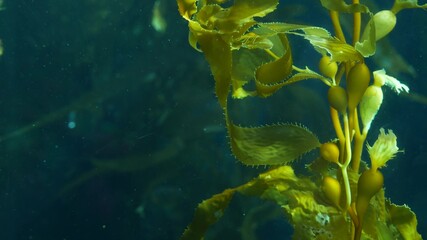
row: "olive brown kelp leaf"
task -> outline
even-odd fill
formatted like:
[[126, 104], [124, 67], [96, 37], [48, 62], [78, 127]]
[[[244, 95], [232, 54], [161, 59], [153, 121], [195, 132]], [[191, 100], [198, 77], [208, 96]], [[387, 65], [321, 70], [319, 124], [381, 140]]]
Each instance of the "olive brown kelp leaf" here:
[[427, 4], [418, 5], [418, 0], [395, 0], [394, 4], [391, 10], [393, 12], [396, 14], [400, 11], [404, 9], [417, 8], [423, 8], [423, 9], [427, 8]]
[[249, 21], [253, 21], [253, 17], [264, 17], [269, 13], [273, 12], [278, 4], [278, 0], [254, 0], [250, 1], [246, 0], [235, 0], [233, 5], [231, 7], [227, 8], [226, 12], [218, 15], [217, 23], [218, 29], [221, 29], [223, 31], [233, 31], [238, 27], [243, 25]]
[[178, 8], [181, 15], [184, 19], [189, 20], [190, 20], [193, 14], [196, 13], [197, 9], [196, 4], [197, 0], [177, 0]]
[[285, 78], [291, 74], [292, 70], [292, 58], [289, 43], [285, 34], [278, 34], [278, 35], [285, 50], [285, 52], [282, 57], [279, 58], [274, 61], [261, 65], [256, 71], [256, 81], [265, 84], [273, 84], [285, 79]]
[[[233, 64], [232, 57], [232, 50], [237, 49], [248, 39], [241, 38], [249, 28], [255, 24], [254, 17], [262, 17], [275, 10], [278, 0], [260, 0], [252, 1], [236, 0], [233, 5], [227, 8], [223, 8], [216, 3], [221, 3], [224, 1], [204, 1], [178, 0], [179, 9], [181, 14], [189, 23], [189, 27], [190, 31], [189, 38], [190, 45], [197, 50], [203, 52], [209, 64], [215, 80], [216, 95], [221, 106], [225, 109], [228, 94], [232, 83], [235, 90], [246, 82], [231, 81]], [[258, 46], [264, 47], [270, 43], [265, 38], [258, 42]], [[247, 45], [254, 47], [257, 41], [253, 41], [253, 44]], [[196, 8], [196, 4], [199, 4]]]
[[417, 221], [415, 213], [406, 205], [401, 206], [393, 204], [387, 201], [387, 208], [390, 213], [391, 221], [398, 230], [403, 237], [405, 239], [418, 240], [422, 239], [421, 235], [417, 232]]
[[[305, 239], [309, 240], [322, 239], [352, 239], [351, 230], [353, 223], [335, 207], [326, 201], [318, 185], [310, 178], [296, 176], [291, 166], [280, 166], [261, 174], [252, 180], [237, 187], [228, 189], [205, 200], [197, 206], [193, 219], [181, 237], [182, 240], [203, 239], [209, 227], [215, 223], [222, 217], [224, 212], [235, 193], [239, 193], [246, 196], [253, 196], [273, 202], [280, 206], [294, 228], [292, 239]], [[384, 199], [384, 191], [382, 190], [372, 200], [366, 216], [369, 224], [365, 224], [361, 239], [409, 239], [418, 240], [422, 238], [416, 230], [417, 222], [415, 215], [408, 207], [395, 205]]]
[[361, 12], [365, 13], [369, 11], [368, 7], [360, 3], [348, 4], [343, 0], [321, 0], [321, 2], [322, 6], [329, 10], [340, 12], [350, 13]]
[[205, 34], [199, 37], [199, 41], [201, 49], [204, 53], [205, 57], [209, 64], [213, 75], [215, 80], [215, 91], [219, 102], [222, 108], [226, 108], [227, 97], [229, 93], [231, 81], [231, 77], [232, 59], [231, 50], [228, 45], [219, 34], [215, 33], [208, 33], [210, 34]]
[[330, 86], [332, 84], [330, 80], [319, 74], [307, 68], [303, 69], [299, 69], [299, 72], [293, 75], [285, 81], [274, 84], [264, 84], [258, 81], [256, 81], [256, 90], [258, 95], [262, 97], [267, 97], [273, 94], [278, 90], [284, 86], [298, 82], [303, 80], [312, 79], [318, 79], [322, 81], [326, 84]]
[[210, 226], [217, 222], [223, 215], [225, 209], [226, 209], [236, 190], [237, 189], [228, 189], [220, 193], [215, 195], [199, 204], [196, 209], [193, 219], [192, 223], [188, 226], [181, 237], [181, 240], [191, 240], [202, 239]]
[[308, 180], [300, 181], [295, 175], [292, 168], [289, 166], [283, 166], [259, 175], [258, 177], [240, 186], [226, 190], [221, 193], [215, 195], [199, 204], [196, 209], [192, 222], [188, 226], [181, 237], [181, 240], [189, 240], [202, 239], [210, 226], [217, 222], [222, 216], [230, 201], [235, 193], [238, 192], [244, 195], [256, 196], [274, 201], [280, 205], [284, 204], [285, 199], [267, 195], [263, 197], [264, 193], [268, 193], [270, 189], [279, 189], [277, 186], [280, 185], [280, 190], [285, 192], [297, 186], [301, 189], [310, 189], [315, 190], [316, 186]]
[[345, 226], [349, 224], [342, 214], [332, 206], [324, 205], [325, 203], [319, 196], [319, 187], [308, 178], [298, 178], [290, 166], [281, 166], [261, 174], [256, 178], [238, 187], [229, 189], [206, 200], [199, 204], [192, 221], [188, 226], [181, 238], [183, 240], [192, 239], [202, 239], [209, 227], [221, 218], [231, 199], [236, 192], [248, 196], [255, 196], [265, 200], [273, 201], [280, 206], [296, 228], [293, 239], [317, 239], [323, 236], [338, 237], [334, 239], [348, 239], [349, 237], [346, 227], [337, 228], [336, 225]]
[[[281, 33], [278, 34], [264, 27], [257, 27], [250, 32], [244, 35], [240, 38], [241, 42], [240, 48], [233, 52], [233, 65], [232, 78], [233, 92], [232, 97], [240, 99], [248, 96], [256, 95], [257, 91], [253, 89], [244, 89], [243, 87], [249, 82], [255, 80], [255, 82], [262, 82], [265, 84], [275, 84], [280, 81], [287, 79], [292, 72], [292, 58], [291, 51], [288, 40], [285, 34]], [[258, 92], [259, 96], [266, 97], [263, 93]]]
[[288, 124], [282, 124], [257, 127], [241, 127], [229, 122], [228, 126], [231, 148], [233, 153], [239, 161], [247, 165], [277, 165], [286, 164], [295, 160], [308, 151], [312, 150], [320, 145], [319, 141], [315, 135], [307, 129], [298, 125]]
[[291, 24], [285, 23], [259, 23], [258, 25], [262, 26], [271, 30], [277, 33], [285, 33], [292, 34], [304, 37], [307, 40], [313, 45], [314, 49], [323, 55], [327, 53], [331, 56], [331, 60], [336, 62], [359, 61], [363, 61], [363, 56], [352, 46], [332, 36], [326, 29], [319, 27], [312, 26]]

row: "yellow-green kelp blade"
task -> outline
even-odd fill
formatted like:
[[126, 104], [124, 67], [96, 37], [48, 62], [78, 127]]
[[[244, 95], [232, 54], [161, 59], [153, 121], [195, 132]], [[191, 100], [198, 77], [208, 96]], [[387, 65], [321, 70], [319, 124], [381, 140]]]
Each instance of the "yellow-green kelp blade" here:
[[408, 207], [406, 205], [400, 206], [391, 203], [387, 201], [389, 210], [390, 211], [391, 221], [396, 227], [404, 238], [405, 239], [417, 240], [421, 240], [422, 239], [421, 235], [417, 232], [417, 221], [415, 213]]
[[[210, 226], [214, 224], [222, 217], [224, 212], [235, 193], [239, 193], [248, 196], [253, 196], [273, 202], [280, 206], [294, 228], [292, 239], [316, 240], [321, 239], [352, 239], [352, 230], [353, 224], [348, 217], [326, 200], [319, 185], [312, 181], [312, 178], [301, 178], [296, 176], [291, 166], [280, 166], [261, 174], [256, 178], [240, 186], [226, 190], [204, 201], [197, 206], [193, 220], [188, 226], [180, 239], [185, 240], [203, 239]], [[368, 218], [363, 230], [361, 239], [369, 240], [380, 239], [402, 239], [421, 240], [420, 236], [416, 229], [417, 225], [416, 215], [408, 207], [394, 205], [384, 198], [383, 189], [371, 202], [367, 215]], [[287, 240], [290, 236], [282, 236]]]
[[197, 9], [196, 4], [197, 0], [177, 0], [178, 8], [179, 11], [182, 17], [187, 20], [190, 20], [193, 14], [196, 13]]
[[247, 165], [279, 165], [286, 164], [298, 158], [305, 153], [319, 146], [320, 146], [319, 140], [312, 132], [305, 128], [297, 125], [289, 124], [282, 124], [257, 127], [242, 127], [229, 123], [228, 125], [232, 151], [238, 160]]
[[219, 34], [212, 33], [210, 34], [205, 34], [199, 37], [199, 41], [201, 48], [205, 55], [206, 60], [208, 61], [213, 75], [215, 80], [215, 90], [219, 103], [224, 109], [226, 106], [227, 97], [229, 93], [231, 81], [231, 63], [232, 59], [231, 50], [228, 45]]
[[181, 237], [181, 240], [193, 240], [202, 239], [205, 234], [210, 226], [217, 222], [222, 216], [224, 211], [227, 207], [236, 190], [237, 189], [227, 189], [221, 193], [213, 196], [209, 199], [205, 200], [197, 206], [193, 219], [192, 223], [188, 226]]
[[269, 29], [274, 32], [279, 33], [283, 33], [292, 34], [304, 37], [307, 40], [312, 44], [316, 51], [320, 52], [323, 56], [327, 52], [331, 57], [332, 61], [340, 62], [355, 61], [359, 61], [363, 60], [363, 56], [352, 46], [332, 36], [326, 29], [319, 27], [304, 25], [300, 25], [284, 23], [259, 23], [258, 25]]
[[356, 3], [352, 4], [348, 4], [343, 0], [321, 0], [321, 2], [322, 6], [329, 10], [335, 11], [348, 13], [363, 12], [365, 13], [369, 11], [368, 7], [362, 4]]
[[[333, 226], [345, 226], [346, 222], [341, 213], [331, 206], [324, 205], [319, 198], [319, 194], [313, 194], [314, 191], [318, 193], [319, 188], [307, 178], [298, 178], [290, 166], [282, 166], [261, 174], [256, 178], [245, 184], [235, 188], [228, 189], [221, 193], [215, 195], [199, 204], [197, 208], [192, 222], [186, 229], [181, 238], [183, 240], [189, 240], [202, 239], [209, 227], [215, 223], [219, 218], [223, 216], [224, 211], [233, 196], [236, 192], [248, 196], [256, 196], [262, 199], [272, 201], [282, 207], [282, 209], [288, 213], [293, 225], [297, 226], [302, 226], [300, 230], [296, 230], [294, 237], [299, 236], [307, 235], [307, 228], [315, 230], [319, 230], [319, 234], [329, 234], [329, 236], [336, 236], [345, 237], [339, 239], [349, 239], [349, 235], [345, 227], [337, 228]], [[330, 221], [327, 226], [323, 226], [321, 221], [317, 221], [316, 214], [324, 214], [330, 216]], [[303, 239], [311, 239], [304, 237]]]
[[355, 44], [355, 49], [365, 57], [368, 57], [374, 55], [376, 51], [376, 31], [375, 22], [372, 20], [373, 16], [371, 13], [371, 21], [368, 22], [365, 28], [364, 32], [360, 41]]
[[273, 94], [281, 88], [287, 85], [289, 85], [303, 80], [314, 79], [318, 79], [324, 82], [328, 85], [332, 84], [329, 79], [328, 79], [321, 75], [307, 68], [303, 69], [300, 69], [300, 72], [296, 73], [286, 80], [275, 84], [264, 84], [259, 81], [256, 81], [256, 89], [258, 96], [264, 97], [268, 97]]
[[285, 50], [285, 54], [281, 57], [271, 62], [261, 65], [256, 71], [256, 81], [265, 84], [273, 84], [283, 80], [292, 73], [292, 58], [288, 40], [285, 34], [278, 34], [278, 35]]
[[395, 0], [394, 4], [391, 10], [393, 12], [396, 14], [400, 11], [404, 9], [417, 8], [423, 8], [423, 9], [427, 8], [427, 4], [418, 5], [418, 0]]

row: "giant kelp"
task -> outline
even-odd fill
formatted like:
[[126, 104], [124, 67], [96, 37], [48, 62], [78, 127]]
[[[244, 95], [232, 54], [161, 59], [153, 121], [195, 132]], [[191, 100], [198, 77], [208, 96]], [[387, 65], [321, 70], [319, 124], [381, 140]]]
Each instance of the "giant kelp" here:
[[[275, 10], [279, 2], [275, 0], [235, 0], [232, 4], [226, 0], [177, 0], [179, 12], [189, 23], [189, 43], [195, 49], [203, 53], [210, 66], [215, 82], [215, 90], [219, 103], [223, 109], [232, 151], [238, 160], [244, 164], [254, 166], [260, 165], [271, 166], [271, 169], [245, 184], [226, 190], [199, 204], [192, 222], [184, 232], [182, 239], [201, 239], [211, 225], [218, 221], [235, 193], [257, 197], [277, 203], [283, 210], [295, 230], [293, 239], [394, 239], [422, 239], [416, 229], [417, 221], [414, 213], [406, 206], [396, 206], [384, 197], [384, 178], [380, 169], [401, 150], [397, 147], [397, 138], [393, 131], [381, 129], [377, 141], [371, 146], [367, 144], [367, 151], [370, 157], [370, 168], [361, 160], [365, 142], [373, 121], [383, 102], [382, 86], [388, 86], [397, 93], [410, 91], [408, 87], [382, 70], [371, 71], [364, 59], [376, 55], [376, 42], [387, 36], [395, 28], [397, 12], [410, 8], [427, 8], [427, 4], [422, 6], [415, 0], [408, 1], [396, 0], [391, 9], [373, 12], [365, 5], [356, 0], [349, 4], [342, 0], [320, 0], [321, 5], [329, 12], [334, 29], [334, 35], [323, 27], [279, 22], [266, 23], [257, 21]], [[227, 102], [230, 96], [236, 100], [251, 97], [268, 98], [284, 87], [308, 79], [321, 80], [329, 89], [326, 97], [330, 106], [330, 114], [337, 140], [322, 143], [308, 128], [294, 124], [278, 124], [255, 127], [237, 126], [230, 117]], [[291, 35], [300, 37], [300, 41], [308, 41], [319, 54], [319, 72], [307, 67], [303, 68], [294, 65], [291, 45], [288, 39]], [[310, 175], [298, 177], [294, 172], [291, 163], [315, 148], [319, 148], [320, 156], [310, 167]], [[353, 16], [352, 40], [348, 42], [341, 26], [340, 19], [345, 13]]]

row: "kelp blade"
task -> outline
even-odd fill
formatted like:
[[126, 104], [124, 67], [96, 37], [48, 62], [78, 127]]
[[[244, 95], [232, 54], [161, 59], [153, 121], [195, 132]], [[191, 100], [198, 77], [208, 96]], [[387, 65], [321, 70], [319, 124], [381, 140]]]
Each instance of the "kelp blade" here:
[[188, 240], [203, 239], [204, 236], [209, 227], [218, 221], [222, 216], [224, 211], [227, 207], [230, 201], [234, 194], [236, 189], [228, 189], [223, 192], [215, 195], [209, 199], [205, 200], [201, 203], [200, 203], [196, 209], [194, 217], [192, 222], [187, 228], [181, 237], [181, 240]]
[[285, 34], [279, 34], [280, 39], [284, 49], [286, 50], [283, 56], [272, 62], [270, 62], [260, 66], [256, 71], [256, 81], [260, 82], [264, 84], [271, 84], [276, 83], [283, 80], [291, 74], [292, 70], [292, 58], [288, 40]]
[[[294, 228], [292, 239], [305, 239], [309, 240], [322, 239], [352, 239], [351, 228], [352, 224], [344, 214], [325, 200], [318, 185], [309, 178], [301, 178], [296, 176], [291, 166], [280, 166], [261, 174], [252, 180], [240, 186], [226, 190], [219, 194], [215, 195], [199, 204], [192, 222], [185, 231], [180, 239], [202, 239], [211, 225], [215, 224], [221, 217], [235, 193], [239, 193], [246, 196], [253, 196], [273, 202], [280, 206]], [[384, 198], [384, 191], [380, 191], [371, 202], [371, 206], [368, 208], [369, 222], [364, 228], [361, 239], [402, 239], [421, 240], [421, 236], [417, 231], [417, 222], [415, 214], [407, 207], [394, 205]]]
[[348, 4], [343, 0], [321, 0], [321, 2], [322, 6], [329, 10], [341, 12], [350, 13], [361, 12], [365, 12], [363, 13], [369, 12], [369, 8], [366, 6], [362, 4], [357, 3], [353, 4]]
[[273, 84], [264, 84], [258, 81], [256, 81], [256, 91], [259, 96], [264, 97], [268, 97], [273, 94], [281, 88], [287, 85], [289, 85], [303, 80], [314, 79], [318, 79], [328, 84], [328, 85], [332, 84], [329, 79], [328, 79], [317, 73], [307, 68], [300, 72], [295, 74], [291, 77], [285, 81], [279, 83]]
[[288, 163], [298, 158], [305, 153], [319, 146], [320, 144], [318, 138], [310, 131], [303, 127], [291, 124], [284, 124], [258, 127], [252, 128], [236, 126], [232, 123], [229, 123], [229, 132], [232, 151], [238, 160], [247, 165], [279, 165]]
[[[362, 56], [354, 47], [331, 36], [329, 32], [326, 29], [319, 27], [304, 25], [300, 25], [284, 23], [261, 23], [260, 26], [267, 28], [277, 33], [285, 33], [298, 35], [303, 37], [309, 41], [317, 51], [324, 55], [327, 51], [331, 57], [331, 60], [338, 62], [355, 61], [359, 61], [364, 60]], [[302, 31], [304, 33], [299, 33]]]

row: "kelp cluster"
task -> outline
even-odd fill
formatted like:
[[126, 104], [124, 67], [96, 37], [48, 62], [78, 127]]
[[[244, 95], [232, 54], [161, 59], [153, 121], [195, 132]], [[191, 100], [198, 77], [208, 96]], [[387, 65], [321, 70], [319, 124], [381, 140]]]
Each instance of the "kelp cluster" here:
[[[349, 4], [342, 0], [320, 0], [321, 4], [329, 13], [334, 29], [334, 35], [323, 27], [277, 22], [259, 22], [262, 18], [276, 9], [279, 0], [235, 0], [231, 3], [226, 0], [177, 0], [180, 14], [189, 22], [189, 43], [195, 49], [203, 53], [210, 66], [215, 82], [215, 92], [224, 114], [232, 151], [236, 158], [245, 165], [256, 166], [270, 166], [269, 170], [247, 183], [227, 190], [204, 201], [197, 207], [193, 221], [182, 235], [182, 239], [201, 239], [211, 225], [218, 221], [235, 193], [258, 197], [278, 203], [294, 229], [293, 239], [422, 239], [416, 228], [417, 222], [415, 214], [406, 206], [397, 206], [384, 197], [384, 178], [380, 169], [401, 150], [397, 147], [397, 138], [393, 131], [381, 129], [377, 141], [371, 146], [366, 143], [370, 161], [370, 165], [361, 160], [365, 142], [373, 121], [383, 102], [383, 86], [388, 86], [397, 93], [410, 91], [408, 87], [395, 78], [386, 74], [384, 70], [371, 71], [364, 60], [375, 55], [377, 41], [387, 36], [395, 28], [396, 14], [405, 9], [416, 8], [427, 8], [427, 4], [421, 5], [415, 0], [395, 0], [392, 9], [374, 12], [357, 0]], [[327, 99], [329, 103], [332, 122], [331, 130], [335, 131], [336, 139], [322, 143], [313, 133], [303, 126], [295, 124], [278, 124], [255, 127], [243, 127], [235, 124], [228, 113], [227, 102], [230, 97], [236, 100], [251, 97], [267, 98], [286, 86], [308, 79], [319, 80], [328, 87]], [[292, 49], [288, 38], [292, 35], [309, 42], [318, 53], [319, 62], [318, 71], [312, 68], [295, 66], [293, 62]], [[319, 149], [319, 157], [307, 166], [311, 175], [297, 176], [294, 172], [291, 163], [313, 149]], [[340, 20], [343, 15], [352, 15], [353, 21], [351, 40], [344, 34]]]

